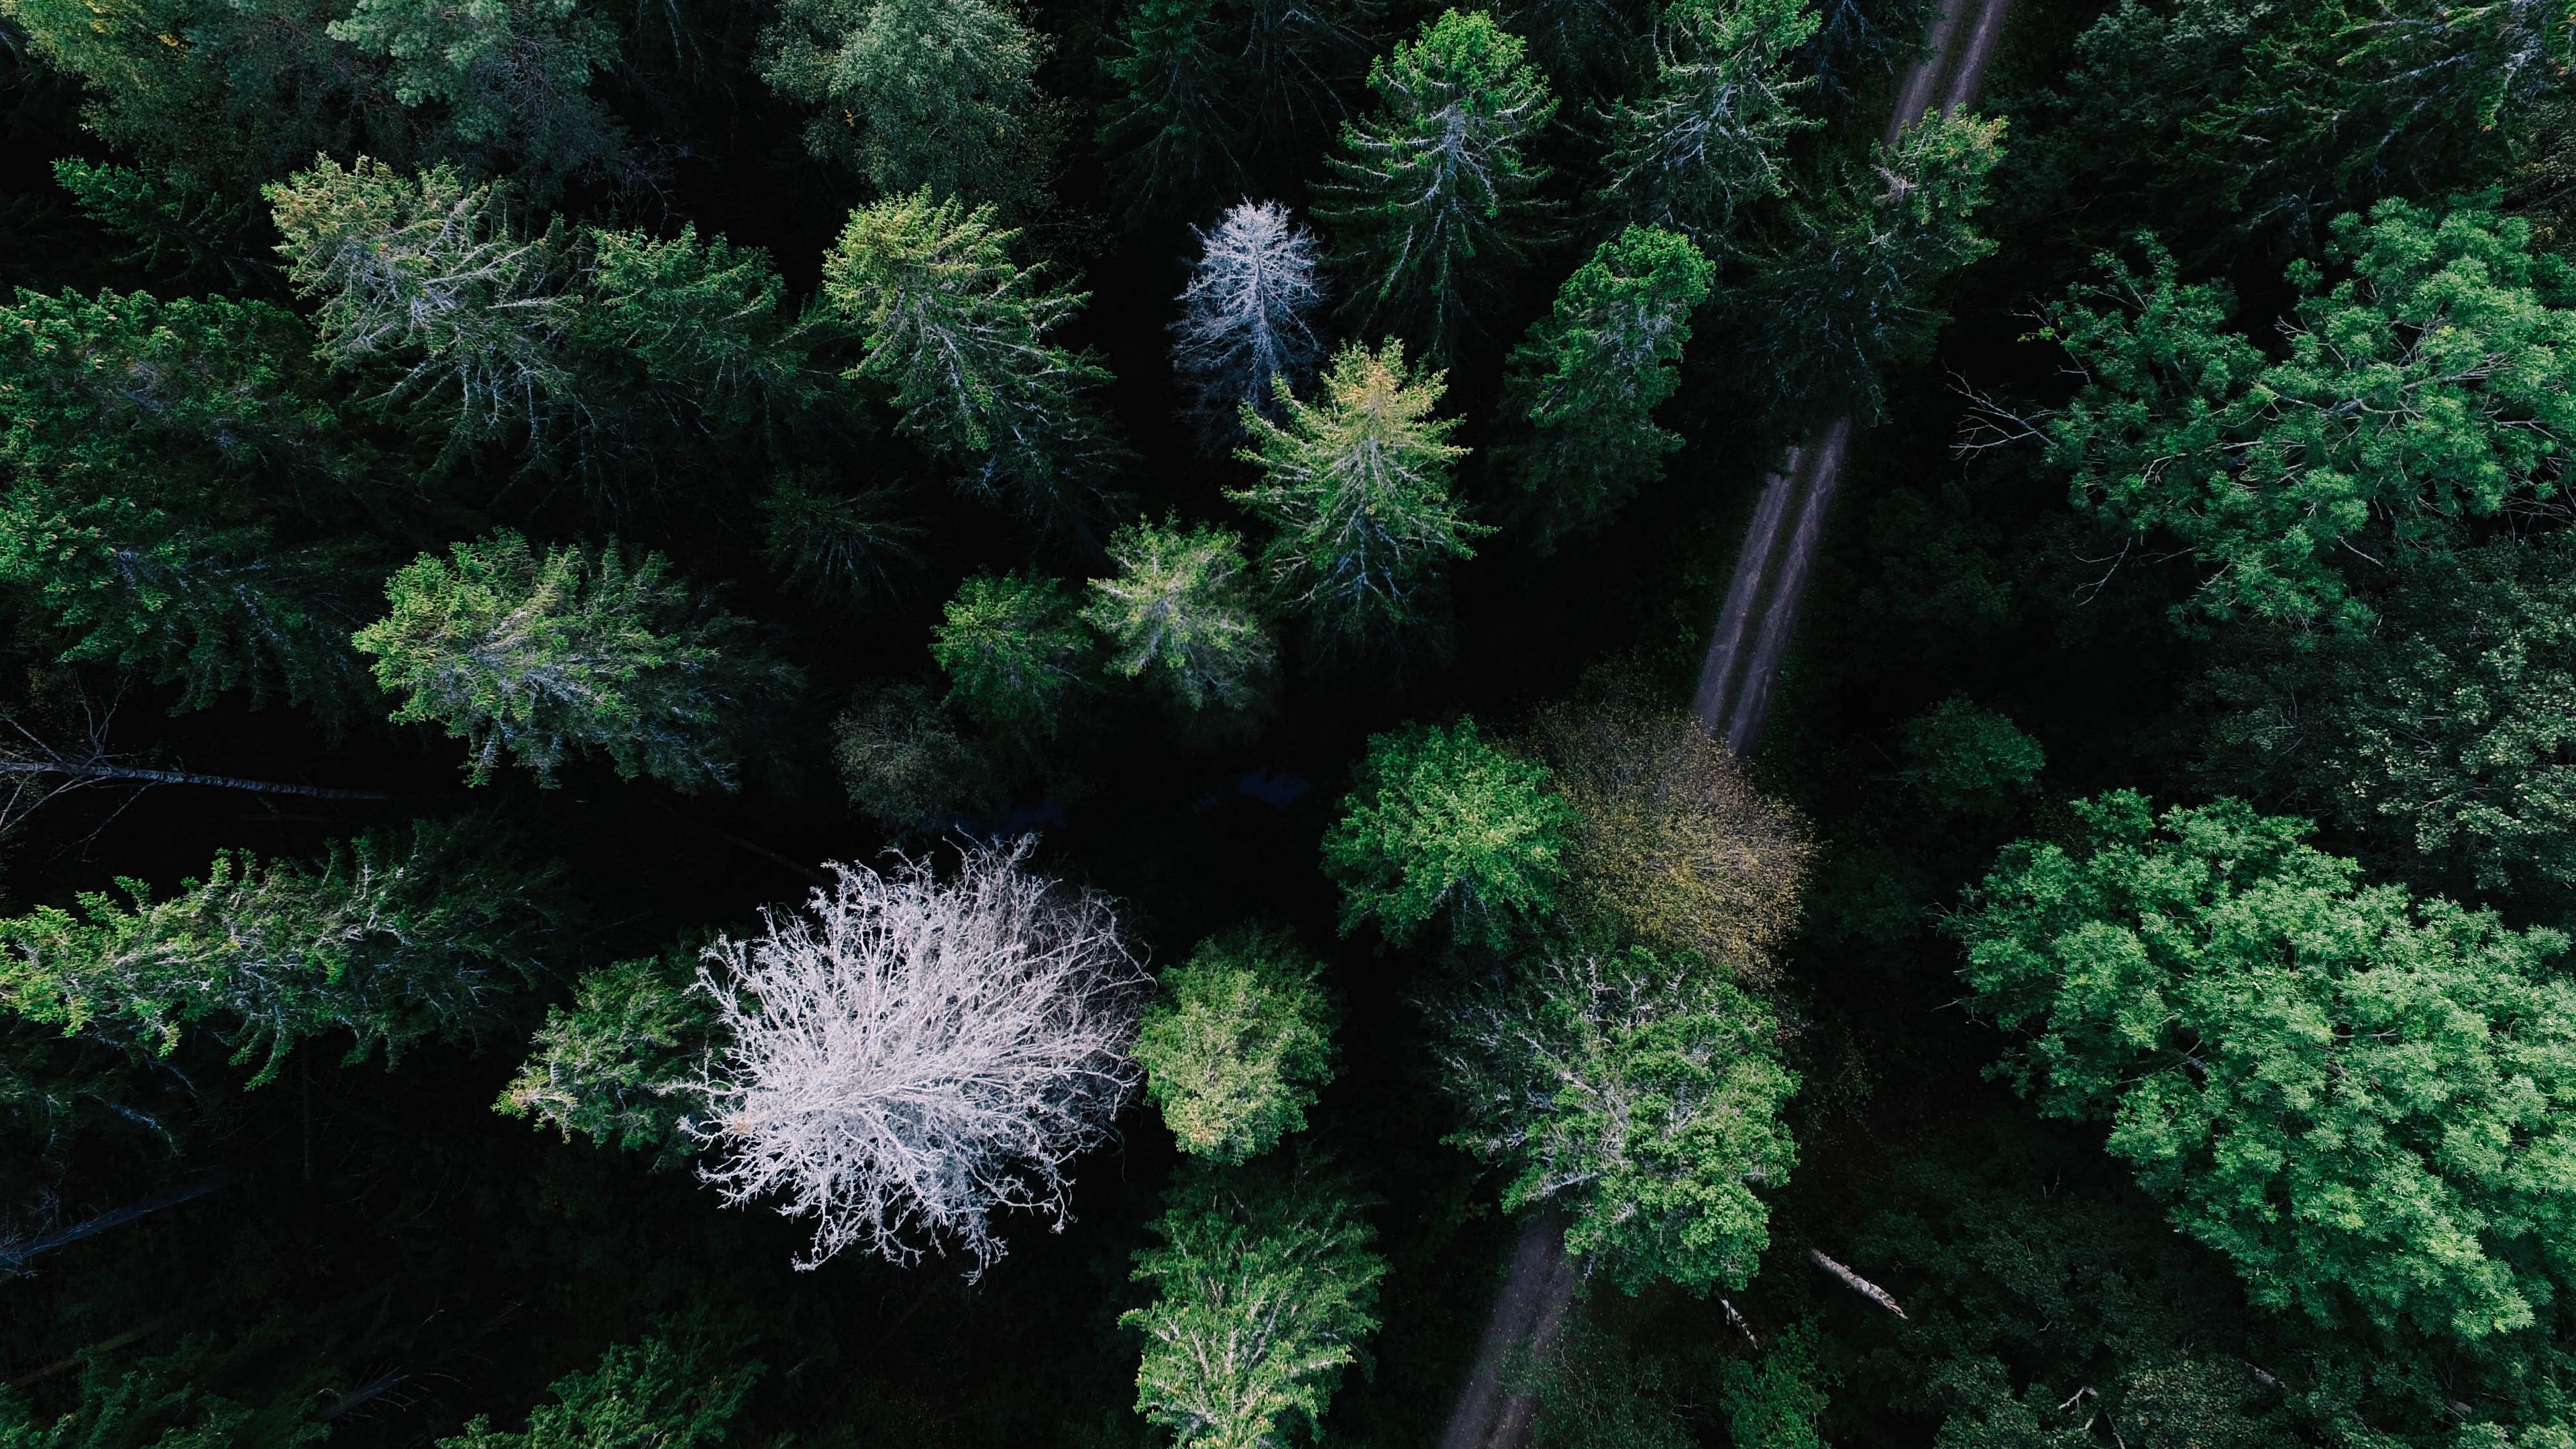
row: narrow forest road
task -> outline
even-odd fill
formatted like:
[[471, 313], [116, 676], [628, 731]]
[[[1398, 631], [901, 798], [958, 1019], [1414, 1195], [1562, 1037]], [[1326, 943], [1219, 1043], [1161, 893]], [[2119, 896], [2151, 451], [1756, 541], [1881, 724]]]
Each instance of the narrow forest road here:
[[[1716, 625], [1693, 704], [1695, 719], [1739, 755], [1749, 754], [1759, 737], [1834, 495], [1857, 430], [1857, 420], [1845, 415], [1790, 451], [1778, 469], [1766, 476]], [[1466, 1384], [1441, 1439], [1440, 1449], [1525, 1449], [1537, 1407], [1525, 1381], [1526, 1368], [1550, 1353], [1573, 1303], [1580, 1275], [1564, 1249], [1564, 1220], [1544, 1211], [1524, 1224]], [[2003, 27], [2010, 0], [1945, 0], [1926, 38], [1925, 52], [1908, 70], [1883, 137], [1892, 143], [1901, 127], [1935, 107], [1951, 112], [1973, 105]]]

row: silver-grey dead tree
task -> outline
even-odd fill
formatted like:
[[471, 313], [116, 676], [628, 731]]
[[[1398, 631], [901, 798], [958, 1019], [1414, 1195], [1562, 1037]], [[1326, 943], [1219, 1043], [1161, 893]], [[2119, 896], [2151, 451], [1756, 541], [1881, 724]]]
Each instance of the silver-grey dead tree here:
[[1239, 435], [1238, 411], [1246, 405], [1276, 419], [1275, 380], [1301, 383], [1313, 367], [1321, 347], [1306, 316], [1322, 296], [1316, 238], [1278, 203], [1244, 200], [1225, 212], [1212, 232], [1195, 229], [1203, 251], [1181, 296], [1182, 316], [1172, 324], [1175, 369], [1191, 391], [1213, 441], [1228, 441]]

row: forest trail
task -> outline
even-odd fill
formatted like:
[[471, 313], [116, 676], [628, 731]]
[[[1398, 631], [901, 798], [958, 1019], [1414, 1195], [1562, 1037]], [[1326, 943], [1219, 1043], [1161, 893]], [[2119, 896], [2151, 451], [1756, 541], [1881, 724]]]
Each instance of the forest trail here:
[[[1787, 454], [1780, 467], [1766, 477], [1725, 597], [1693, 704], [1694, 718], [1741, 756], [1756, 745], [1857, 425], [1845, 415]], [[1564, 1248], [1564, 1221], [1555, 1213], [1540, 1213], [1524, 1224], [1469, 1376], [1440, 1442], [1440, 1449], [1526, 1449], [1537, 1405], [1519, 1371], [1551, 1350], [1573, 1302], [1580, 1276]], [[2002, 29], [2011, 0], [1946, 0], [1926, 37], [1925, 54], [1909, 68], [1883, 138], [1891, 142], [1903, 125], [1935, 106], [1951, 112], [1974, 104]]]

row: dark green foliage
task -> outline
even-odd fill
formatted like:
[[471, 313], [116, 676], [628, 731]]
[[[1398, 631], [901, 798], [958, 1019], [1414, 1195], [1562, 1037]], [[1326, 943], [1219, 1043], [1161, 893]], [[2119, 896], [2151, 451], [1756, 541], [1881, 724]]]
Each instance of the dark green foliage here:
[[2188, 1234], [2234, 1261], [2255, 1304], [2302, 1311], [2321, 1325], [2364, 1323], [2471, 1341], [2525, 1329], [2561, 1289], [2556, 1248], [2576, 1225], [2576, 1187], [2555, 1106], [2576, 1092], [2576, 984], [2548, 965], [2567, 945], [2557, 932], [2508, 930], [2494, 915], [2358, 880], [2358, 866], [2301, 844], [2306, 822], [2259, 815], [2237, 800], [2154, 815], [2142, 796], [2119, 791], [2076, 806], [2084, 830], [2072, 845], [2013, 845], [1957, 920], [1976, 1008], [2023, 1037], [2007, 1068], [2050, 1115], [2112, 1123], [2109, 1145]]
[[191, 1336], [172, 1350], [119, 1369], [105, 1353], [82, 1355], [77, 1402], [55, 1418], [42, 1416], [8, 1390], [0, 1390], [0, 1449], [287, 1449], [326, 1438], [331, 1430], [306, 1412], [318, 1385], [294, 1381], [280, 1390], [259, 1360], [275, 1356], [278, 1348], [271, 1333], [255, 1331], [225, 1342], [213, 1336]]
[[1336, 231], [1335, 269], [1344, 280], [1347, 309], [1371, 331], [1392, 330], [1415, 342], [1432, 360], [1447, 363], [1475, 324], [1477, 307], [1521, 262], [1544, 213], [1533, 191], [1547, 174], [1527, 153], [1557, 109], [1542, 78], [1524, 60], [1524, 43], [1483, 13], [1451, 10], [1424, 25], [1419, 36], [1373, 63], [1368, 77], [1379, 107], [1364, 120], [1346, 123], [1317, 215]]
[[157, 901], [143, 882], [119, 881], [127, 902], [102, 893], [82, 895], [77, 914], [47, 905], [0, 925], [0, 1005], [31, 1021], [166, 1056], [191, 1029], [231, 1046], [235, 1063], [258, 1062], [252, 1085], [271, 1080], [300, 1041], [345, 1032], [355, 1038], [346, 1058], [354, 1063], [381, 1049], [390, 1063], [421, 1040], [466, 1038], [489, 1023], [497, 1000], [535, 977], [551, 924], [553, 875], [491, 845], [489, 822], [464, 821], [414, 826], [336, 846], [317, 864], [258, 859], [246, 853], [219, 854], [205, 879], [184, 881], [179, 893]]
[[470, 746], [465, 768], [471, 783], [488, 782], [506, 754], [547, 785], [575, 752], [603, 752], [626, 779], [643, 773], [685, 790], [734, 789], [745, 716], [796, 683], [794, 672], [746, 646], [744, 624], [664, 576], [669, 565], [655, 553], [633, 561], [613, 543], [601, 549], [550, 548], [540, 561], [523, 537], [504, 530], [482, 541], [452, 545], [448, 561], [425, 554], [387, 581], [388, 615], [357, 633], [356, 646], [374, 657], [377, 683], [402, 699], [391, 717], [396, 723], [436, 722]]
[[1662, 9], [1656, 34], [1656, 80], [1646, 95], [1620, 104], [1611, 119], [1609, 202], [1623, 214], [1643, 223], [1680, 229], [1714, 251], [1723, 247], [1738, 213], [1785, 194], [1787, 181], [1785, 148], [1792, 137], [1816, 123], [1796, 109], [1793, 99], [1814, 80], [1796, 75], [1790, 57], [1815, 36], [1820, 19], [1804, 0], [1675, 0]]
[[1777, 1335], [1755, 1363], [1736, 1360], [1726, 1363], [1722, 1377], [1724, 1408], [1732, 1443], [1739, 1449], [1825, 1449], [1816, 1423], [1827, 1407], [1827, 1398], [1817, 1384], [1816, 1333], [1804, 1324]]
[[1216, 197], [1239, 178], [1237, 99], [1227, 93], [1235, 75], [1218, 47], [1224, 43], [1216, 0], [1138, 0], [1125, 22], [1124, 49], [1103, 58], [1104, 71], [1127, 90], [1125, 101], [1102, 125], [1101, 144], [1117, 161], [1131, 219], [1141, 219], [1179, 203], [1195, 211], [1195, 202]]
[[1451, 727], [1420, 725], [1371, 737], [1340, 818], [1323, 839], [1324, 869], [1343, 887], [1342, 928], [1346, 933], [1372, 920], [1391, 941], [1410, 941], [1426, 923], [1446, 914], [1457, 938], [1503, 948], [1518, 921], [1544, 917], [1555, 908], [1562, 888], [1575, 818], [1571, 808], [1551, 787], [1544, 765], [1506, 753], [1484, 740], [1471, 718]]
[[1571, 1215], [1565, 1246], [1630, 1294], [1662, 1279], [1695, 1293], [1744, 1287], [1768, 1242], [1769, 1207], [1753, 1189], [1784, 1185], [1797, 1151], [1779, 1115], [1799, 1079], [1776, 1059], [1777, 1027], [1768, 1009], [1693, 955], [1665, 961], [1646, 951], [1549, 942], [1440, 1012], [1448, 1032], [1441, 1053], [1445, 1086], [1467, 1121], [1449, 1140], [1506, 1172], [1501, 1201], [1508, 1210], [1557, 1203]]
[[950, 681], [949, 700], [989, 728], [1026, 740], [1055, 735], [1073, 695], [1090, 681], [1094, 644], [1061, 582], [1041, 575], [1015, 573], [1003, 576], [982, 575], [964, 581], [946, 607], [944, 622], [934, 630], [931, 653]]
[[2042, 747], [2005, 717], [1956, 695], [1906, 722], [1901, 744], [1907, 763], [1900, 776], [1939, 811], [1992, 811], [2004, 807], [2031, 788], [2046, 760]]
[[58, 183], [74, 197], [83, 213], [133, 244], [122, 260], [152, 273], [182, 282], [220, 283], [237, 290], [254, 289], [273, 280], [276, 268], [253, 239], [257, 225], [255, 207], [245, 200], [189, 190], [129, 168], [61, 157], [52, 167]]
[[531, 1044], [531, 1054], [494, 1107], [559, 1131], [568, 1139], [576, 1132], [620, 1150], [653, 1152], [657, 1166], [676, 1166], [696, 1147], [687, 1130], [704, 1105], [697, 1083], [715, 1043], [713, 1000], [699, 990], [695, 954], [673, 950], [657, 957], [618, 962], [581, 975], [570, 1007], [552, 1006]]
[[638, 1343], [610, 1346], [595, 1369], [566, 1376], [551, 1386], [555, 1402], [536, 1406], [525, 1430], [516, 1433], [492, 1429], [488, 1417], [477, 1415], [458, 1436], [438, 1440], [439, 1449], [691, 1449], [722, 1442], [744, 1398], [766, 1367], [757, 1360], [744, 1360], [740, 1344], [697, 1325], [672, 1325]]
[[1318, 979], [1323, 966], [1282, 929], [1253, 927], [1203, 941], [1187, 960], [1162, 972], [1158, 999], [1145, 1013], [1135, 1055], [1147, 1072], [1146, 1091], [1184, 1151], [1217, 1163], [1235, 1164], [1265, 1153], [1287, 1134], [1305, 1127], [1305, 1112], [1333, 1071], [1332, 1003]]
[[1514, 352], [1502, 405], [1506, 416], [1528, 428], [1497, 454], [1518, 492], [1538, 550], [1544, 555], [1562, 535], [1596, 530], [1639, 489], [1660, 479], [1663, 459], [1682, 439], [1654, 423], [1651, 413], [1679, 387], [1678, 363], [1691, 334], [1689, 315], [1707, 296], [1715, 267], [1687, 238], [1671, 232], [1633, 226], [1600, 247], [1560, 288], [1551, 317], [1538, 321]]
[[1156, 1301], [1122, 1316], [1121, 1325], [1140, 1330], [1147, 1342], [1137, 1379], [1137, 1410], [1191, 1449], [1257, 1449], [1279, 1442], [1283, 1424], [1316, 1431], [1343, 1368], [1359, 1360], [1360, 1345], [1377, 1327], [1377, 1288], [1385, 1269], [1346, 1184], [1311, 1169], [1246, 1174], [1192, 1166], [1177, 1180], [1153, 1229], [1163, 1244], [1136, 1252], [1134, 1280], [1155, 1285]]
[[2234, 302], [2224, 285], [2184, 283], [2172, 258], [2150, 246], [2144, 273], [2109, 260], [2109, 282], [2050, 307], [2050, 328], [2086, 372], [2088, 385], [2046, 428], [2053, 458], [2073, 475], [2077, 501], [2127, 532], [2181, 541], [2205, 569], [2190, 613], [2360, 627], [2371, 617], [2352, 575], [2452, 544], [2471, 522], [2559, 492], [2576, 423], [2576, 292], [2563, 264], [2531, 253], [2527, 224], [2468, 206], [2441, 213], [2388, 201], [2370, 215], [2337, 218], [2334, 256], [2349, 271], [2330, 284], [2313, 266], [2291, 270], [2301, 296], [2279, 360], [2227, 324]]
[[959, 814], [988, 812], [1000, 806], [1000, 769], [981, 746], [964, 734], [937, 690], [912, 680], [894, 680], [866, 688], [833, 723], [835, 764], [852, 805], [880, 825], [895, 831], [942, 827]]
[[925, 531], [903, 511], [901, 495], [891, 489], [845, 490], [819, 479], [789, 475], [778, 478], [761, 504], [766, 526], [763, 561], [814, 602], [856, 606], [867, 601], [896, 574], [908, 571], [920, 561], [916, 545]]

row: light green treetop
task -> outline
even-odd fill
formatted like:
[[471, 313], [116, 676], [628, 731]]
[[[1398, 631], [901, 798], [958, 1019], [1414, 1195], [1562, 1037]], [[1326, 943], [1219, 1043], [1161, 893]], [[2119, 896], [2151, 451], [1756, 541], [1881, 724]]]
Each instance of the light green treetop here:
[[526, 1430], [514, 1432], [493, 1429], [488, 1416], [478, 1415], [458, 1435], [437, 1440], [438, 1449], [697, 1449], [722, 1442], [746, 1395], [766, 1368], [761, 1362], [744, 1358], [737, 1343], [698, 1324], [664, 1322], [659, 1331], [635, 1343], [610, 1346], [593, 1369], [567, 1375], [550, 1386], [555, 1400], [532, 1409]]
[[1159, 999], [1146, 1011], [1135, 1055], [1147, 1072], [1147, 1092], [1185, 1152], [1219, 1163], [1239, 1163], [1265, 1153], [1287, 1134], [1305, 1126], [1304, 1112], [1332, 1071], [1331, 1003], [1318, 979], [1323, 965], [1280, 929], [1252, 927], [1201, 942], [1188, 960], [1161, 973]]
[[1501, 947], [1509, 942], [1514, 920], [1552, 911], [1563, 887], [1575, 818], [1571, 807], [1552, 788], [1544, 765], [1501, 751], [1483, 739], [1471, 718], [1451, 727], [1420, 725], [1371, 737], [1340, 818], [1323, 837], [1324, 866], [1343, 888], [1342, 928], [1346, 932], [1373, 918], [1392, 941], [1407, 942], [1428, 922], [1446, 912], [1459, 939]]
[[1256, 609], [1239, 536], [1220, 527], [1144, 521], [1120, 528], [1108, 550], [1117, 573], [1091, 581], [1083, 616], [1110, 646], [1109, 670], [1131, 679], [1150, 673], [1191, 709], [1244, 710], [1258, 703], [1276, 662], [1276, 650]]
[[1048, 576], [1015, 572], [1004, 576], [980, 575], [964, 580], [945, 608], [944, 622], [934, 628], [931, 653], [950, 681], [949, 699], [987, 726], [1025, 737], [1051, 736], [1060, 728], [1069, 698], [1088, 681], [1095, 647], [1062, 583]]
[[2567, 943], [2553, 930], [2511, 931], [2493, 915], [2358, 879], [2358, 866], [2305, 845], [2306, 821], [2261, 815], [2237, 800], [2155, 814], [2143, 796], [2117, 791], [2076, 806], [2083, 833], [2069, 844], [2014, 844], [1956, 918], [1975, 1008], [2022, 1037], [2005, 1070], [2053, 1116], [2110, 1122], [2109, 1144], [2184, 1232], [2232, 1260], [2257, 1305], [2302, 1311], [2325, 1326], [2360, 1320], [2467, 1341], [2525, 1328], [2569, 1280], [2568, 1244], [2576, 1243], [2576, 1139], [2566, 1127], [2576, 1096], [2576, 984], [2552, 965]]

